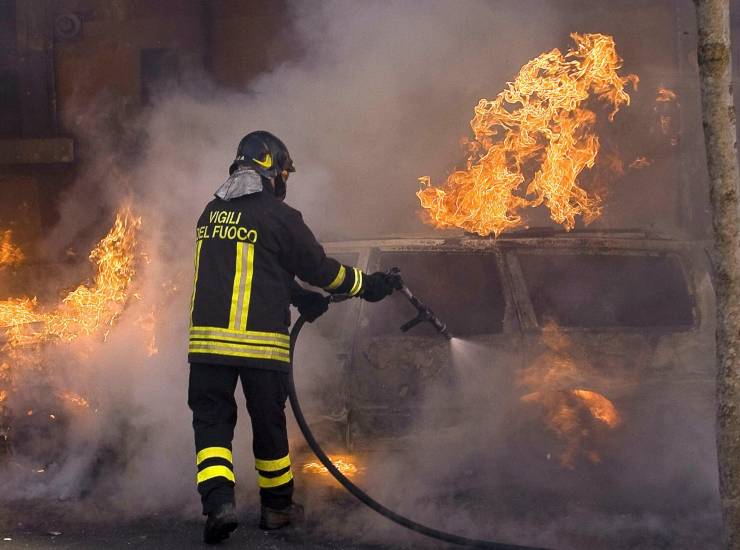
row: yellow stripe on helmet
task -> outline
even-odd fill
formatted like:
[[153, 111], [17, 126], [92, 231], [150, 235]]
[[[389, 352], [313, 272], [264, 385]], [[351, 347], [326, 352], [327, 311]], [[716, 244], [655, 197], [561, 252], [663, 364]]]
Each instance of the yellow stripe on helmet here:
[[252, 159], [255, 163], [263, 167], [268, 169], [271, 168], [273, 163], [272, 158], [269, 152], [267, 152], [263, 160], [261, 161], [257, 159]]

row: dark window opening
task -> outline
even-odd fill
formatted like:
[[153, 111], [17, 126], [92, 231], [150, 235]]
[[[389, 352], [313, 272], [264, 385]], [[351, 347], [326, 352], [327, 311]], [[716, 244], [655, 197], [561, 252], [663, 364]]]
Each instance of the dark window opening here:
[[[446, 252], [385, 252], [380, 254], [378, 269], [385, 271], [393, 267], [400, 267], [406, 285], [445, 322], [453, 335], [464, 336], [498, 333], [502, 332], [505, 312], [505, 300], [495, 256], [491, 254]], [[396, 334], [401, 334], [399, 327], [417, 315], [415, 310], [401, 295], [394, 295], [376, 304], [368, 304], [365, 310], [369, 318], [368, 333], [374, 336]], [[436, 335], [435, 329], [428, 323], [423, 323], [409, 330], [408, 335]]]
[[22, 130], [20, 83], [19, 79], [16, 28], [16, 2], [12, 0], [0, 0], [0, 137], [20, 137]]
[[140, 53], [141, 96], [142, 104], [149, 104], [159, 91], [168, 86], [178, 83], [180, 74], [180, 65], [177, 53], [172, 50], [164, 49], [144, 49]]
[[9, 70], [0, 70], [0, 136], [5, 137], [17, 137], [21, 135], [22, 128], [21, 109], [19, 85], [19, 76], [17, 71]]
[[566, 327], [689, 327], [694, 325], [693, 302], [678, 258], [670, 256], [600, 255], [569, 254], [518, 254], [519, 260], [538, 322], [541, 326], [550, 321]]
[[14, 49], [16, 46], [16, 0], [0, 0], [0, 48], [7, 49]]

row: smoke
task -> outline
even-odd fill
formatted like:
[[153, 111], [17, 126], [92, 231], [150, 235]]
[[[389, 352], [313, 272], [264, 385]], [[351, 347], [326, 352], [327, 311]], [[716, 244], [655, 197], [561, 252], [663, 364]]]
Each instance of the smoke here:
[[[480, 97], [493, 97], [527, 59], [564, 44], [571, 29], [556, 6], [542, 2], [449, 2], [429, 1], [296, 3], [290, 7], [283, 38], [300, 44], [301, 57], [284, 63], [255, 79], [244, 93], [221, 89], [202, 75], [191, 75], [184, 88], [163, 90], [145, 115], [130, 119], [114, 97], [101, 97], [94, 106], [80, 106], [77, 124], [86, 156], [84, 173], [60, 206], [60, 222], [41, 247], [47, 258], [64, 258], [70, 248], [80, 260], [103, 233], [117, 206], [128, 200], [143, 220], [140, 236], [140, 259], [133, 297], [106, 337], [38, 351], [48, 372], [40, 377], [26, 373], [14, 411], [20, 418], [32, 402], [44, 424], [27, 424], [29, 433], [42, 433], [26, 443], [2, 476], [6, 498], [59, 498], [106, 504], [111, 514], [132, 517], [173, 509], [190, 518], [198, 514], [190, 414], [186, 404], [188, 370], [186, 348], [195, 220], [225, 176], [240, 137], [253, 129], [267, 129], [284, 139], [299, 170], [289, 181], [288, 199], [321, 239], [372, 238], [394, 235], [437, 234], [418, 220], [417, 177], [428, 174], [438, 181], [463, 155], [458, 142], [467, 132], [472, 107]], [[697, 464], [711, 463], [712, 456], [685, 457], [678, 436], [655, 450], [656, 456], [633, 454], [629, 480], [603, 479], [600, 474], [577, 471], [566, 479], [541, 470], [519, 440], [513, 445], [511, 417], [521, 412], [514, 378], [500, 368], [485, 368], [498, 341], [468, 355], [449, 378], [427, 380], [417, 414], [407, 422], [413, 437], [403, 448], [368, 456], [363, 484], [379, 500], [420, 521], [463, 534], [542, 544], [592, 548], [625, 532], [635, 533], [634, 549], [645, 532], [676, 535], [666, 516], [641, 506], [681, 494], [668, 488], [679, 481], [694, 504], [712, 494], [714, 472], [690, 470]], [[333, 342], [309, 326], [296, 361], [299, 389], [321, 433], [339, 439], [330, 421], [345, 414], [340, 396], [348, 384]], [[317, 536], [348, 536], [369, 541], [418, 541], [365, 510], [350, 505], [337, 512], [338, 495], [299, 488], [300, 495], [310, 506], [309, 517], [326, 524], [316, 528]], [[238, 495], [244, 507], [254, 506], [256, 495], [248, 421], [242, 397], [238, 397], [240, 417], [234, 442]], [[636, 471], [656, 475], [665, 456], [673, 458], [647, 500]], [[65, 389], [90, 397], [91, 409], [82, 409], [48, 398]], [[86, 265], [81, 260], [49, 284], [57, 288], [84, 276]], [[709, 446], [704, 413], [698, 421], [688, 415], [682, 419]], [[466, 418], [449, 405], [463, 402], [478, 407], [479, 415]], [[147, 320], [153, 314], [157, 353], [149, 357]], [[326, 507], [346, 521], [334, 522], [321, 515]], [[50, 414], [64, 420], [64, 426], [46, 426]], [[637, 516], [612, 514], [623, 504], [623, 510], [638, 509]], [[670, 419], [660, 418], [652, 427], [670, 429]], [[506, 365], [512, 358], [504, 352], [496, 364]], [[299, 435], [292, 429], [292, 440], [299, 449]], [[583, 485], [596, 484], [590, 497]]]

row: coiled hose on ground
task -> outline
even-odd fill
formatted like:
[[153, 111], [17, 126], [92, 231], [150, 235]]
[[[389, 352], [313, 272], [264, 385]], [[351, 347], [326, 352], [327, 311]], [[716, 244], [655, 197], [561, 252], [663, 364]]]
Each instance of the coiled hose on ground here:
[[[383, 516], [399, 525], [416, 532], [441, 541], [469, 547], [497, 550], [548, 550], [543, 548], [525, 546], [473, 539], [444, 532], [418, 523], [398, 514], [376, 501], [353, 483], [337, 469], [319, 445], [311, 431], [302, 412], [296, 391], [293, 375], [293, 369], [291, 369], [288, 388], [289, 398], [293, 413], [303, 435], [312, 451], [331, 474], [343, 487], [367, 506]], [[306, 320], [300, 316], [291, 330], [290, 337], [290, 351], [292, 360], [296, 342], [302, 328]]]

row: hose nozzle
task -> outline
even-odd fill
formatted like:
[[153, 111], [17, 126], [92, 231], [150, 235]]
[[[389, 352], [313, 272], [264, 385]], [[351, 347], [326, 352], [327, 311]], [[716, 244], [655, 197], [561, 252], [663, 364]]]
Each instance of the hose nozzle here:
[[400, 275], [400, 269], [395, 267], [389, 270], [388, 276], [393, 278], [394, 286], [399, 292], [405, 296], [418, 313], [416, 317], [412, 319], [400, 327], [401, 332], [406, 332], [415, 326], [423, 322], [430, 322], [438, 332], [447, 339], [453, 339], [447, 328], [447, 325], [426, 305], [415, 296], [404, 283]]

